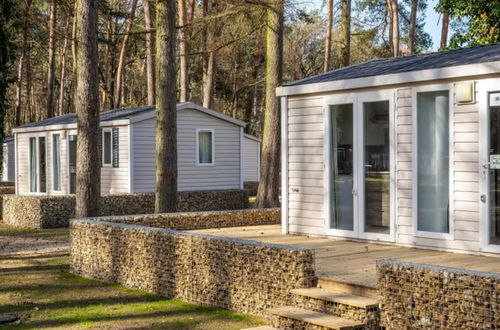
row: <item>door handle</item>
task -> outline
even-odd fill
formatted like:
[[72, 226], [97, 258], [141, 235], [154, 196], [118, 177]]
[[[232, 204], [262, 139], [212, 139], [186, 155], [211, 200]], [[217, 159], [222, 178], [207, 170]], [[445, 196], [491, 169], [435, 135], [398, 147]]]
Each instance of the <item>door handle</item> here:
[[374, 165], [368, 164], [363, 165], [367, 168], [372, 168], [373, 166]]

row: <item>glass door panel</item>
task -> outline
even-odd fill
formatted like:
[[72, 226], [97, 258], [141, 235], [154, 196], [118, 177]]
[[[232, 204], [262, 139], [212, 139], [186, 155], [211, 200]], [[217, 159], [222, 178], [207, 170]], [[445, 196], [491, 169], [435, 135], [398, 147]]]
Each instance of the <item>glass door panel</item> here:
[[490, 244], [500, 245], [500, 162], [500, 107], [496, 107], [491, 106], [489, 109], [489, 158], [490, 165], [489, 176], [489, 239]]
[[390, 133], [390, 110], [389, 101], [373, 102], [363, 103], [363, 115], [364, 169], [363, 173], [364, 191], [364, 231], [369, 233], [390, 234]]
[[353, 222], [353, 156], [354, 132], [353, 127], [353, 104], [343, 104], [330, 106], [331, 112], [331, 165], [331, 217], [330, 228], [335, 229], [348, 230], [352, 231], [354, 229]]

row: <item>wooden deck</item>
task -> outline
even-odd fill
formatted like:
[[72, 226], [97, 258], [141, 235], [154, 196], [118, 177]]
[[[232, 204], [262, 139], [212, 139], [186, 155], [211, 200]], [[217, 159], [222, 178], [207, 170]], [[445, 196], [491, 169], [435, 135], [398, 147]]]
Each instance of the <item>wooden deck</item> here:
[[451, 253], [378, 244], [351, 241], [344, 239], [334, 239], [281, 234], [279, 225], [268, 225], [264, 226], [257, 226], [196, 230], [194, 232], [244, 239], [311, 248], [315, 249], [316, 263], [316, 274], [320, 277], [327, 277], [335, 281], [371, 287], [375, 287], [377, 282], [375, 264], [377, 259], [387, 258], [420, 263], [462, 268], [477, 271], [500, 272], [500, 258]]

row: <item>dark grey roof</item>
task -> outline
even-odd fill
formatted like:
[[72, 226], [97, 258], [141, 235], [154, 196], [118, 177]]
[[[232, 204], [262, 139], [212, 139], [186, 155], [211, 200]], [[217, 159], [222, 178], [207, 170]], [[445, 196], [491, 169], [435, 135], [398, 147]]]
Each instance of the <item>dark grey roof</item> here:
[[500, 61], [500, 43], [496, 44], [431, 53], [419, 55], [377, 59], [335, 70], [286, 84], [285, 86], [293, 86], [324, 82], [375, 76], [406, 72], [440, 68], [462, 65]]
[[[101, 122], [106, 121], [118, 120], [123, 119], [127, 119], [140, 114], [151, 111], [155, 110], [155, 106], [149, 106], [145, 107], [141, 107], [127, 108], [116, 109], [104, 111], [100, 113], [100, 118]], [[35, 122], [18, 127], [21, 128], [25, 128], [40, 127], [52, 125], [66, 125], [76, 123], [76, 113], [72, 113]]]
[[3, 142], [6, 143], [14, 141], [14, 136], [6, 136], [5, 135], [4, 140]]

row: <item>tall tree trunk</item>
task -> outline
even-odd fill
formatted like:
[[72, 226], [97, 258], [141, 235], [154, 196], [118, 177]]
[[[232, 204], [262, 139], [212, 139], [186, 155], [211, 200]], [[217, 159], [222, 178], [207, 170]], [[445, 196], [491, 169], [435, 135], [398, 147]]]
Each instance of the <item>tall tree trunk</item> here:
[[32, 73], [31, 56], [31, 52], [32, 46], [30, 42], [28, 41], [27, 49], [26, 54], [26, 68], [25, 72], [26, 78], [26, 111], [25, 122], [30, 123], [36, 121], [36, 117], [34, 112], [34, 107], [32, 103], [33, 95]]
[[443, 14], [443, 19], [441, 35], [440, 48], [441, 49], [445, 49], [447, 46], [448, 33], [449, 25], [449, 16], [448, 11], [445, 11]]
[[189, 97], [189, 74], [188, 70], [189, 66], [188, 49], [187, 41], [188, 37], [187, 29], [186, 25], [187, 21], [186, 4], [186, 0], [178, 0], [178, 4], [179, 12], [178, 14], [180, 30], [179, 50], [180, 56], [180, 102], [187, 102]]
[[57, 0], [52, 0], [51, 5], [49, 25], [49, 43], [48, 66], [48, 79], [47, 86], [48, 90], [47, 97], [47, 118], [53, 117], [55, 113], [55, 49], [55, 45], [57, 17]]
[[276, 207], [279, 205], [280, 169], [280, 101], [276, 94], [276, 88], [282, 83], [283, 57], [283, 24], [284, 0], [274, 0], [267, 9], [266, 46], [266, 90], [262, 153], [261, 179], [260, 179], [256, 201], [257, 208], [268, 207]]
[[396, 0], [389, 0], [390, 2], [391, 24], [391, 32], [392, 30], [391, 39], [391, 43], [392, 55], [395, 57], [399, 56], [399, 28], [398, 7], [398, 1]]
[[26, 56], [28, 48], [28, 20], [31, 14], [31, 0], [27, 1], [25, 13], [23, 20], [23, 39], [21, 57], [20, 55], [18, 70], [18, 77], [16, 93], [15, 124], [16, 127], [21, 125], [22, 113], [22, 97], [23, 75], [24, 63], [26, 59]]
[[98, 23], [98, 0], [77, 0], [77, 39], [76, 43], [77, 57], [77, 82], [75, 108], [77, 116], [77, 151], [78, 155], [76, 177], [76, 204], [75, 215], [79, 217], [98, 216], [100, 209], [100, 164], [98, 154], [98, 140], [100, 127], [99, 108], [99, 98], [98, 73], [98, 45], [97, 41]]
[[327, 23], [325, 43], [325, 53], [323, 71], [326, 72], [330, 70], [331, 52], [332, 45], [331, 44], [332, 39], [333, 17], [333, 10], [334, 0], [327, 0]]
[[410, 21], [409, 30], [409, 47], [410, 53], [412, 56], [415, 52], [416, 25], [416, 21], [418, 5], [418, 0], [412, 0], [411, 11]]
[[59, 103], [58, 115], [62, 115], [65, 113], [64, 108], [65, 85], [66, 73], [66, 59], [68, 38], [67, 37], [68, 29], [70, 21], [70, 20], [69, 16], [66, 23], [65, 34], [65, 38], [62, 51], [61, 59], [61, 63], [60, 68], [61, 66], [60, 77], [60, 85], [59, 100], [58, 105]]
[[[214, 31], [215, 27], [213, 21], [206, 24], [204, 33], [205, 45], [205, 49], [207, 53], [203, 55], [203, 76], [202, 80], [203, 84], [203, 106], [209, 109], [212, 105], [213, 96], [215, 81], [215, 68], [216, 66], [215, 51], [213, 48], [215, 45], [215, 38]], [[203, 16], [206, 18], [212, 11], [214, 4], [209, 0], [203, 0]]]
[[115, 94], [114, 99], [115, 103], [115, 107], [120, 107], [122, 100], [123, 83], [123, 79], [125, 68], [126, 53], [130, 37], [130, 33], [133, 27], [134, 23], [135, 15], [137, 4], [137, 0], [133, 0], [131, 6], [130, 17], [127, 25], [125, 31], [119, 57], [118, 68], [116, 73], [115, 86]]
[[[147, 102], [149, 106], [155, 104], [155, 57], [155, 37], [153, 32], [148, 32], [146, 35], [146, 65], [147, 87]], [[144, 17], [146, 29], [150, 31], [154, 30], [154, 8], [152, 8], [151, 0], [144, 0]]]
[[351, 21], [351, 0], [342, 0], [342, 20], [341, 24], [342, 26], [342, 30], [340, 40], [340, 48], [341, 46], [339, 60], [340, 67], [344, 67], [349, 66], [350, 62], [350, 43], [351, 33], [350, 29]]
[[156, 189], [155, 212], [175, 212], [177, 208], [177, 122], [176, 97], [176, 0], [156, 0], [156, 62], [157, 78], [156, 101], [156, 114], [157, 118], [156, 129]]

